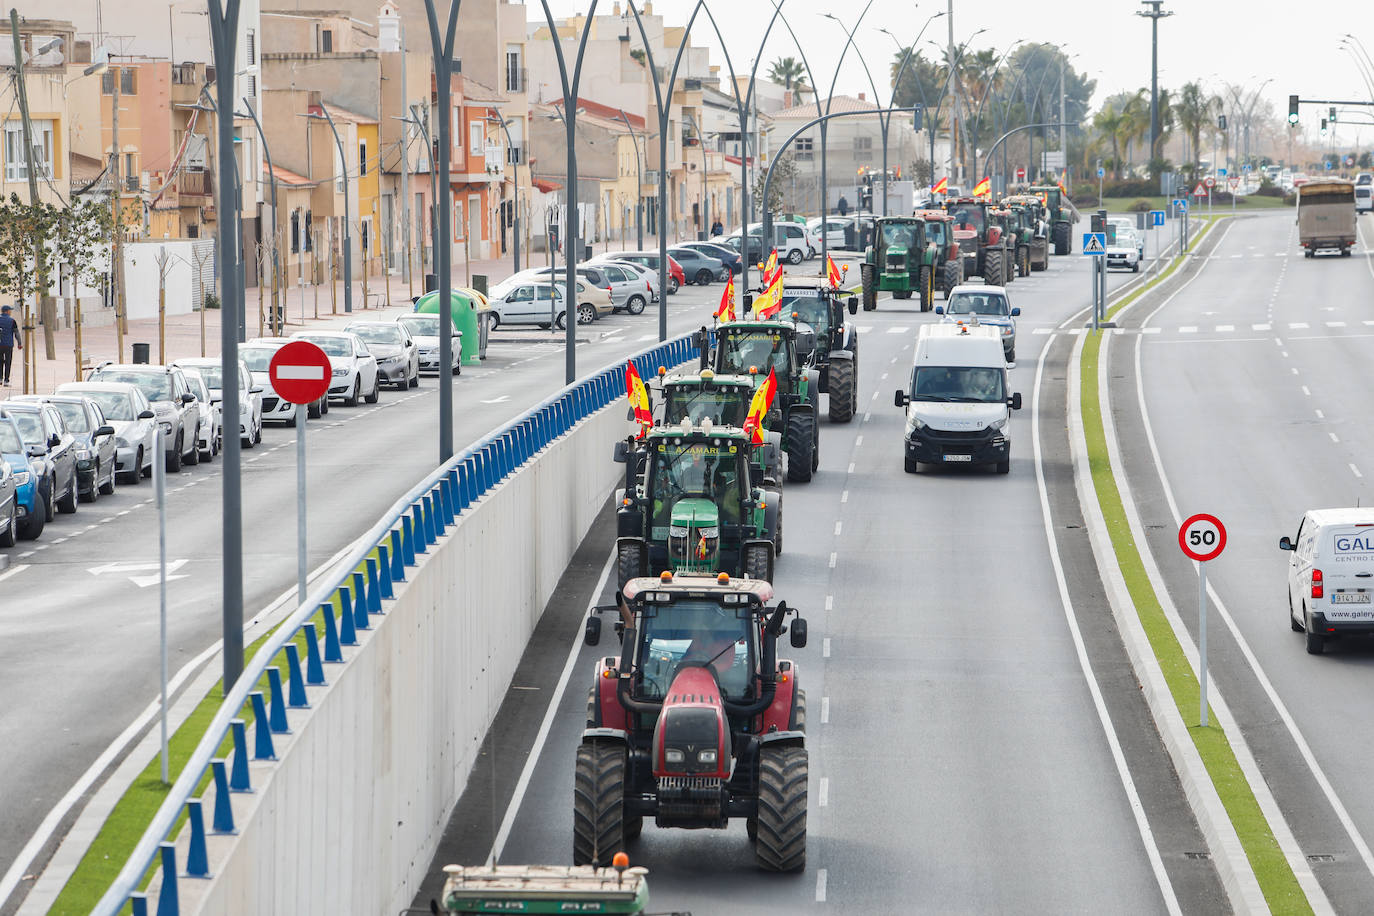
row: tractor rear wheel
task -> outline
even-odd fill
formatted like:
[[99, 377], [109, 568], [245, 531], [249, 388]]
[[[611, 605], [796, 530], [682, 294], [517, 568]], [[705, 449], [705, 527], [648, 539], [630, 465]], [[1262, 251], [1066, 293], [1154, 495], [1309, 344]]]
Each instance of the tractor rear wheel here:
[[944, 271], [944, 299], [949, 300], [952, 289], [957, 286], [962, 282], [961, 262], [958, 258], [945, 262]]
[[622, 588], [629, 579], [644, 576], [644, 564], [645, 560], [643, 544], [631, 541], [618, 544], [617, 568], [618, 585]]
[[784, 872], [798, 871], [805, 867], [807, 803], [808, 759], [805, 747], [787, 746], [783, 747], [764, 747], [759, 754], [759, 789], [755, 852], [757, 865], [764, 870]]
[[831, 423], [843, 423], [850, 422], [854, 415], [855, 389], [855, 361], [851, 359], [831, 360], [829, 368], [828, 403], [828, 416]]
[[863, 264], [860, 269], [862, 288], [862, 304], [865, 311], [876, 310], [876, 293], [874, 271], [873, 265]]
[[749, 578], [762, 581], [772, 581], [773, 575], [773, 559], [771, 547], [771, 542], [761, 544], [751, 544], [746, 548], [745, 559], [745, 573]]
[[985, 254], [983, 277], [986, 285], [1000, 286], [1004, 284], [1002, 250], [988, 250]]
[[918, 292], [921, 312], [930, 311], [933, 307], [932, 272], [930, 266], [921, 266], [918, 277]]
[[812, 413], [801, 411], [793, 411], [787, 418], [786, 450], [788, 455], [787, 480], [793, 482], [806, 482], [812, 479], [815, 445], [815, 417]]
[[610, 864], [613, 856], [624, 849], [625, 833], [624, 803], [626, 771], [626, 753], [623, 745], [609, 742], [593, 742], [580, 745], [577, 749], [574, 794], [574, 864], [604, 867]]
[[1070, 228], [1068, 222], [1056, 222], [1052, 228], [1052, 237], [1055, 255], [1066, 255], [1070, 253]]

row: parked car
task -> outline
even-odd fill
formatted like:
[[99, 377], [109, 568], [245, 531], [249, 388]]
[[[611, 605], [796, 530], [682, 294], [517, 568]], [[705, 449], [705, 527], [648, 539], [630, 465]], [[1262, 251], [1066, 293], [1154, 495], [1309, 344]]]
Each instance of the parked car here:
[[566, 326], [566, 307], [561, 287], [546, 281], [512, 278], [492, 288], [489, 296], [492, 313], [492, 326], [532, 324], [547, 328], [551, 324], [560, 329]]
[[[614, 304], [609, 290], [594, 285], [587, 279], [580, 277], [576, 280], [577, 293], [576, 298], [576, 320], [579, 325], [588, 325], [604, 316], [614, 313]], [[566, 292], [566, 280], [554, 279], [560, 290]]]
[[181, 369], [169, 366], [142, 364], [105, 364], [92, 371], [87, 380], [94, 382], [125, 382], [137, 385], [151, 403], [157, 420], [163, 431], [167, 471], [174, 473], [179, 472], [183, 464], [194, 465], [199, 463], [199, 433], [200, 409]]
[[62, 416], [64, 424], [75, 440], [75, 451], [79, 499], [84, 502], [95, 502], [100, 494], [111, 495], [115, 492], [117, 469], [117, 449], [115, 428], [107, 422], [98, 402], [79, 394], [55, 394], [51, 395], [25, 395], [10, 399], [15, 401], [51, 404]]
[[321, 348], [329, 358], [332, 368], [332, 378], [328, 393], [329, 397], [342, 398], [347, 406], [358, 406], [360, 396], [370, 405], [378, 402], [380, 395], [380, 379], [377, 360], [371, 353], [366, 344], [358, 335], [346, 332], [326, 331], [298, 332], [293, 339], [308, 340]]
[[[808, 256], [807, 228], [803, 224], [791, 222], [773, 222], [774, 240], [766, 247], [770, 250], [775, 247], [781, 260], [785, 260], [794, 265], [802, 263]], [[761, 223], [754, 223], [749, 226], [749, 235], [762, 238], [763, 227]]]
[[[747, 253], [748, 263], [752, 269], [758, 264], [763, 262], [766, 255], [761, 237], [757, 235], [751, 235], [748, 240], [747, 247]], [[743, 256], [746, 256], [744, 245], [738, 233], [723, 237], [722, 242]]]
[[717, 241], [711, 242], [685, 242], [676, 247], [695, 250], [709, 257], [720, 260], [731, 274], [740, 274], [742, 259], [738, 250], [729, 247]]
[[[641, 314], [646, 306], [659, 300], [659, 280], [657, 272], [637, 263], [626, 261], [617, 261], [605, 256], [600, 256], [588, 265], [606, 269], [607, 276], [614, 280], [618, 277], [628, 285], [623, 309], [635, 315]], [[616, 286], [613, 295], [620, 291]]]
[[18, 476], [7, 461], [0, 459], [0, 547], [14, 547], [18, 537], [19, 515], [17, 485]]
[[197, 403], [200, 413], [198, 444], [201, 460], [209, 462], [218, 454], [222, 447], [222, 435], [223, 431], [222, 410], [219, 404], [214, 402], [208, 387], [199, 373], [189, 370], [182, 370]]
[[[395, 321], [405, 327], [415, 342], [418, 354], [418, 367], [420, 372], [432, 372], [437, 375], [439, 371], [440, 348], [440, 319], [438, 314], [409, 313], [396, 316]], [[453, 375], [461, 375], [461, 332], [454, 328], [450, 320], [450, 330], [453, 338], [450, 370]]]
[[[611, 299], [612, 311], [628, 311], [635, 315], [641, 313], [652, 297], [652, 291], [645, 279], [641, 278], [637, 272], [628, 269], [623, 265], [604, 263], [589, 263], [576, 267], [577, 274], [589, 281], [595, 286], [606, 290]], [[551, 268], [543, 267], [532, 272], [536, 278], [548, 278]]]
[[358, 335], [367, 345], [369, 350], [376, 359], [380, 380], [403, 390], [419, 385], [419, 348], [407, 329], [396, 321], [352, 321], [343, 330]]
[[52, 522], [56, 511], [71, 513], [76, 512], [79, 493], [76, 464], [75, 438], [66, 430], [58, 410], [49, 405], [11, 401], [0, 404], [0, 415], [11, 417], [19, 431], [38, 476], [45, 522]]
[[75, 382], [59, 385], [55, 394], [63, 396], [80, 396], [95, 402], [99, 406], [106, 423], [112, 426], [115, 432], [116, 464], [118, 473], [126, 484], [137, 484], [144, 476], [151, 476], [154, 462], [157, 458], [157, 435], [158, 427], [153, 407], [139, 387], [130, 383]]
[[821, 230], [823, 224], [827, 249], [842, 249], [847, 245], [846, 230], [851, 224], [852, 220], [841, 217], [816, 217], [808, 220], [808, 231], [814, 234], [815, 243], [818, 247]]
[[[239, 388], [239, 436], [243, 448], [251, 448], [260, 441], [263, 418], [263, 387], [255, 383], [251, 372], [240, 357], [238, 374]], [[173, 364], [190, 374], [198, 374], [208, 389], [211, 402], [220, 409], [221, 436], [220, 447], [222, 449], [223, 415], [222, 360], [212, 357], [197, 357], [178, 360]]]
[[[269, 371], [271, 359], [280, 348], [293, 339], [286, 337], [258, 337], [249, 340], [239, 348], [240, 359], [249, 367], [254, 385], [263, 389], [263, 420], [281, 420], [289, 427], [294, 427], [296, 419], [295, 405], [277, 395], [271, 384]], [[307, 417], [314, 420], [328, 414], [328, 394], [307, 406]], [[246, 347], [258, 348], [246, 353]]]
[[728, 277], [729, 272], [720, 258], [713, 257], [696, 249], [683, 246], [669, 249], [670, 256], [682, 266], [687, 282], [701, 286], [709, 285], [714, 280], [724, 281]]
[[17, 534], [21, 539], [31, 540], [39, 537], [46, 523], [48, 504], [44, 498], [40, 482], [43, 473], [34, 455], [43, 453], [43, 447], [26, 445], [14, 420], [0, 415], [0, 462], [9, 466], [16, 492], [16, 508]]
[[[628, 251], [624, 252], [610, 252], [607, 256], [615, 260], [637, 264], [652, 271], [657, 275], [659, 271], [659, 255], [657, 251]], [[685, 272], [681, 264], [676, 261], [669, 255], [667, 278], [668, 287], [667, 291], [669, 295], [675, 294], [681, 286], [687, 282]]]

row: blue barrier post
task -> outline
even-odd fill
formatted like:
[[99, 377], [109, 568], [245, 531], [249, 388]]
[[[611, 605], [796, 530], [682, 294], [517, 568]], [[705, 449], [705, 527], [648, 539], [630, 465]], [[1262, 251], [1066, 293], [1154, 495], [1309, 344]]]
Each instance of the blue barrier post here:
[[470, 460], [464, 460], [453, 469], [456, 476], [456, 493], [455, 516], [461, 515], [471, 503], [470, 492]]
[[354, 598], [353, 611], [354, 623], [356, 630], [366, 630], [370, 628], [365, 591], [365, 577], [363, 573], [355, 570], [352, 574], [353, 598]]
[[393, 583], [405, 582], [404, 561], [404, 552], [402, 546], [402, 531], [394, 528], [389, 534], [390, 543], [391, 573], [391, 579]]
[[378, 544], [378, 551], [379, 595], [382, 600], [393, 600], [395, 596], [393, 581], [391, 573], [392, 562], [390, 549], [386, 543]]
[[175, 850], [174, 843], [164, 842], [159, 845], [162, 870], [162, 884], [159, 894], [157, 910], [157, 916], [179, 916], [179, 898], [178, 894]]
[[252, 792], [248, 761], [248, 753], [246, 733], [246, 722], [242, 719], [233, 719], [230, 724], [234, 746], [231, 767], [229, 789], [234, 792], [247, 793]]
[[187, 857], [187, 876], [197, 878], [210, 878], [201, 799], [189, 799], [186, 804], [188, 820], [191, 832]]
[[268, 676], [270, 694], [269, 707], [269, 724], [273, 732], [280, 733], [289, 733], [290, 729], [287, 722], [283, 685], [280, 667], [272, 666], [265, 669]]
[[411, 533], [411, 541], [415, 553], [419, 555], [427, 553], [426, 537], [424, 531], [425, 526], [422, 505], [422, 501], [418, 501], [413, 507], [410, 529]]
[[250, 694], [255, 720], [255, 759], [262, 760], [276, 760], [267, 708], [263, 695], [260, 691], [255, 691]]
[[284, 647], [288, 668], [288, 705], [294, 708], [305, 708], [309, 706], [306, 695], [304, 679], [299, 657], [298, 646], [294, 643], [289, 643]]
[[422, 534], [426, 548], [433, 546], [437, 540], [437, 533], [435, 529], [435, 517], [433, 499], [430, 493], [421, 495], [419, 503], [422, 521]]
[[340, 633], [340, 644], [344, 646], [356, 646], [358, 643], [354, 621], [350, 591], [348, 585], [341, 585], [338, 590], [340, 605], [339, 627]]
[[441, 512], [440, 518], [444, 530], [453, 525], [455, 520], [454, 503], [454, 491], [449, 475], [445, 474], [439, 481], [439, 488]]
[[448, 481], [450, 500], [451, 516], [450, 521], [455, 522], [460, 512], [459, 502], [461, 497], [459, 483], [459, 471], [457, 465], [449, 469], [446, 476]]
[[403, 514], [401, 518], [402, 527], [403, 563], [407, 567], [416, 565], [416, 552], [415, 538], [417, 534], [412, 516]]
[[325, 631], [325, 638], [324, 661], [330, 663], [342, 663], [341, 642], [335, 619], [333, 601], [320, 604], [320, 610], [323, 616]]
[[447, 479], [442, 477], [431, 492], [431, 507], [434, 514], [433, 526], [436, 539], [445, 535], [448, 527], [452, 524], [451, 512], [449, 508], [447, 493]]
[[376, 558], [368, 557], [366, 563], [368, 584], [367, 595], [367, 609], [369, 613], [381, 614], [382, 610], [382, 585], [381, 580], [383, 567]]
[[141, 892], [136, 892], [131, 894], [129, 900], [132, 916], [147, 916], [148, 912], [147, 905], [147, 897], [145, 893]]
[[305, 635], [307, 652], [306, 657], [306, 683], [313, 685], [323, 685], [327, 682], [324, 677], [315, 624], [307, 621], [302, 627], [302, 631]]
[[221, 758], [211, 759], [211, 765], [216, 796], [213, 812], [212, 830], [217, 834], [232, 834], [236, 833], [225, 765], [225, 761]]

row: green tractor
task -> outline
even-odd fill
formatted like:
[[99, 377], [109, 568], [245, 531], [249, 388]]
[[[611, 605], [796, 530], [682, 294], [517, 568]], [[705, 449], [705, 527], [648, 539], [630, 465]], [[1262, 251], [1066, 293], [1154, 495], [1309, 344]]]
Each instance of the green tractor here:
[[914, 217], [883, 217], [876, 220], [873, 244], [866, 249], [861, 271], [864, 311], [876, 310], [878, 291], [891, 291], [896, 299], [909, 299], [914, 292], [918, 295], [921, 312], [933, 309], [933, 291], [936, 283], [937, 253], [924, 239], [924, 221]]
[[857, 313], [858, 299], [852, 295], [841, 298], [841, 290], [831, 287], [825, 277], [784, 277], [781, 313], [812, 329], [815, 344], [809, 363], [818, 371], [817, 392], [827, 394], [829, 421], [841, 423], [851, 422], [857, 410], [858, 336], [856, 327], [845, 319], [846, 304], [851, 315]]
[[995, 219], [989, 215], [990, 205], [985, 201], [971, 197], [952, 198], [945, 202], [945, 209], [953, 218], [953, 234], [959, 245], [959, 252], [962, 259], [964, 277], [981, 276], [988, 285], [1003, 286], [1014, 267], [1007, 253], [1002, 230]]
[[999, 205], [988, 207], [987, 213], [992, 224], [1000, 230], [999, 234], [1003, 249], [1002, 259], [1003, 267], [1003, 285], [1011, 285], [1016, 277], [1021, 275], [1019, 255], [1021, 254], [1018, 231], [1020, 223], [1019, 216], [1009, 209]]
[[951, 291], [963, 282], [963, 265], [958, 241], [954, 238], [952, 217], [943, 210], [933, 209], [918, 210], [916, 216], [923, 220], [926, 244], [934, 248], [936, 268], [934, 272], [933, 285], [943, 293], [944, 299], [948, 300]]
[[1029, 187], [1028, 192], [1038, 197], [1046, 209], [1050, 227], [1050, 237], [1055, 255], [1066, 255], [1071, 253], [1071, 225], [1076, 219], [1076, 214], [1071, 206], [1064, 198], [1062, 190], [1055, 185]]
[[777, 389], [764, 427], [781, 432], [783, 452], [788, 456], [786, 478], [790, 482], [808, 482], [819, 465], [819, 433], [818, 418], [819, 370], [809, 364], [816, 347], [816, 333], [808, 324], [779, 319], [752, 319], [719, 324], [715, 330], [714, 368], [717, 375], [744, 374], [753, 377], [758, 385], [764, 384], [771, 368], [775, 372]]
[[664, 570], [713, 576], [719, 572], [771, 581], [775, 552], [775, 532], [768, 527], [779, 523], [780, 499], [773, 514], [767, 510], [777, 492], [752, 485], [749, 462], [752, 451], [749, 434], [737, 427], [715, 426], [708, 418], [699, 423], [652, 427], [641, 441], [632, 438], [616, 443], [614, 459], [627, 465], [617, 513], [617, 583], [621, 588], [629, 579]]
[[1033, 195], [1013, 195], [1002, 200], [1002, 204], [1016, 214], [1017, 226], [1018, 267], [1023, 277], [1032, 271], [1042, 271], [1047, 268], [1049, 252], [1048, 223], [1044, 216], [1045, 209], [1038, 198]]

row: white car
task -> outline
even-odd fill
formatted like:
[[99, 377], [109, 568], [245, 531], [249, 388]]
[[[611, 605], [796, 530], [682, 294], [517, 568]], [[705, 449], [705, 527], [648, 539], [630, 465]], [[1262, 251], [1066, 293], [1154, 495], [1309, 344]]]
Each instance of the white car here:
[[[799, 264], [810, 256], [814, 256], [814, 251], [808, 255], [810, 248], [807, 241], [808, 232], [807, 227], [799, 223], [778, 221], [773, 223], [774, 239], [771, 246], [776, 248], [780, 260], [784, 260], [794, 265]], [[752, 223], [749, 228], [749, 235], [760, 237], [763, 230], [762, 223]], [[771, 250], [769, 245], [765, 243], [765, 250]]]
[[[242, 445], [247, 449], [260, 442], [263, 418], [263, 387], [255, 383], [251, 372], [241, 358], [239, 364], [239, 434]], [[209, 390], [211, 402], [222, 409], [222, 361], [217, 357], [197, 357], [178, 360], [174, 364], [190, 374], [194, 372], [200, 376]]]
[[1116, 240], [1107, 244], [1106, 255], [1108, 268], [1117, 267], [1129, 269], [1133, 272], [1138, 272], [1140, 268], [1140, 249], [1134, 236], [1134, 230], [1118, 228], [1116, 232]]
[[347, 406], [357, 406], [360, 396], [372, 405], [379, 400], [381, 382], [378, 363], [363, 340], [358, 335], [343, 331], [313, 331], [294, 334], [293, 339], [307, 340], [319, 346], [329, 358], [332, 368], [332, 377], [327, 397], [342, 398]]
[[136, 484], [144, 477], [153, 474], [153, 463], [157, 458], [157, 421], [151, 404], [138, 386], [131, 383], [101, 382], [71, 382], [59, 385], [54, 393], [65, 395], [80, 395], [96, 402], [110, 425], [115, 428], [117, 472], [126, 484]]
[[199, 464], [200, 412], [182, 370], [172, 366], [141, 364], [121, 364], [107, 363], [93, 369], [86, 380], [92, 382], [126, 382], [138, 385], [148, 399], [164, 434], [166, 467], [169, 473], [179, 473], [184, 465]]
[[219, 404], [212, 399], [211, 393], [203, 378], [197, 371], [182, 366], [184, 376], [196, 400], [200, 413], [200, 423], [198, 427], [198, 447], [200, 451], [201, 460], [208, 461], [220, 452], [222, 440], [222, 412]]
[[813, 244], [817, 251], [819, 251], [819, 240], [822, 224], [824, 224], [824, 229], [827, 249], [840, 249], [846, 246], [846, 229], [851, 225], [852, 221], [848, 219], [839, 217], [814, 217], [808, 221], [808, 232], [813, 230], [816, 240]]
[[[261, 411], [261, 422], [281, 422], [290, 428], [296, 425], [296, 405], [280, 397], [272, 386], [270, 378], [270, 363], [276, 352], [291, 339], [265, 337], [251, 339], [245, 344], [241, 344], [238, 351], [240, 359], [250, 371], [252, 387], [261, 389], [262, 398]], [[328, 411], [328, 397], [324, 397], [308, 406], [307, 416], [312, 419], [324, 416]]]
[[343, 329], [362, 338], [377, 361], [379, 374], [383, 382], [389, 383], [402, 390], [418, 386], [420, 365], [419, 347], [405, 326], [393, 321], [354, 321]]
[[[419, 371], [438, 374], [440, 369], [440, 334], [439, 315], [431, 314], [412, 313], [397, 316], [395, 321], [406, 329], [416, 343]], [[451, 375], [461, 375], [461, 331], [452, 327]]]
[[567, 317], [562, 288], [549, 282], [516, 279], [513, 283], [509, 280], [493, 288], [489, 297], [493, 327], [505, 325], [532, 324], [547, 327], [552, 323], [557, 329], [565, 328]]

